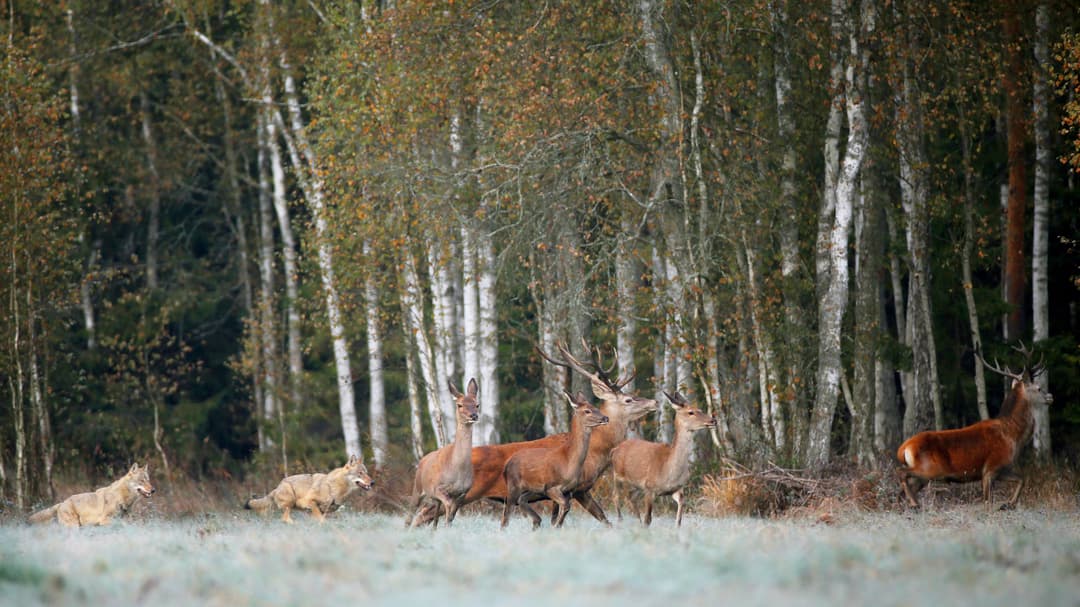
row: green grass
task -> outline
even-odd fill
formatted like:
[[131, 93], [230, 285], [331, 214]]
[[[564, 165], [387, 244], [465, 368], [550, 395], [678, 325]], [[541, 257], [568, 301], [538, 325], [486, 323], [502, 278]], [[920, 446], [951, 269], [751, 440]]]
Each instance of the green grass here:
[[462, 514], [452, 528], [404, 530], [402, 517], [339, 511], [322, 526], [300, 513], [294, 526], [240, 512], [179, 520], [120, 521], [110, 527], [70, 530], [52, 526], [0, 525], [0, 604], [101, 605], [299, 605], [303, 604], [486, 605], [847, 605], [1080, 605], [1080, 520], [1076, 513], [1029, 511], [987, 513], [975, 507], [913, 514], [878, 513], [845, 515], [832, 525], [796, 520], [710, 519], [689, 515], [680, 530], [665, 516], [646, 529], [628, 519], [607, 530], [576, 510], [564, 529], [530, 532], [526, 519], [516, 515], [509, 529], [500, 533], [496, 517]]

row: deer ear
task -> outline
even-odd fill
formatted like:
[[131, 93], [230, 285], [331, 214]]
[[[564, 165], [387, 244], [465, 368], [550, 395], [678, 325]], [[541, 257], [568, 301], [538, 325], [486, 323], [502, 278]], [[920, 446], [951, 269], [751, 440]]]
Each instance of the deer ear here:
[[447, 383], [450, 393], [456, 398], [461, 398], [462, 394], [454, 385], [452, 380], [447, 379]]
[[572, 408], [572, 409], [576, 410], [579, 406], [572, 395], [568, 392], [564, 390], [563, 395], [566, 400]]
[[471, 378], [468, 384], [467, 389], [469, 395], [475, 397], [478, 393], [478, 385], [475, 378]]
[[594, 378], [591, 382], [593, 393], [597, 398], [603, 399], [607, 396], [610, 396], [613, 392], [610, 387], [609, 387], [602, 382]]

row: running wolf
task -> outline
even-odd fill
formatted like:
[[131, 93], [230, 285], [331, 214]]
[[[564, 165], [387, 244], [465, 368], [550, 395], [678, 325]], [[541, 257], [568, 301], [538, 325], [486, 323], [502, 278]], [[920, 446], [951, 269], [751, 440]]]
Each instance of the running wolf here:
[[368, 490], [374, 485], [364, 465], [357, 457], [352, 456], [345, 465], [328, 473], [302, 474], [289, 476], [282, 480], [278, 486], [264, 497], [248, 500], [243, 507], [265, 514], [273, 504], [283, 511], [282, 521], [292, 524], [290, 513], [293, 508], [309, 510], [320, 522], [324, 521], [325, 514], [332, 512], [342, 505], [346, 497], [357, 488]]
[[156, 491], [151, 483], [147, 466], [140, 467], [136, 462], [125, 475], [111, 484], [92, 492], [76, 494], [57, 504], [32, 514], [28, 519], [29, 523], [44, 523], [56, 520], [67, 527], [77, 527], [91, 525], [108, 525], [113, 516], [126, 514], [140, 495], [148, 499]]

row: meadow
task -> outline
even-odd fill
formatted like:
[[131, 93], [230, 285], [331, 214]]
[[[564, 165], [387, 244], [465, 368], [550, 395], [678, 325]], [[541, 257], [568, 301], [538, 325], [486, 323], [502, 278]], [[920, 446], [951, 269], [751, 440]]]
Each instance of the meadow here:
[[492, 515], [466, 511], [451, 528], [404, 530], [402, 516], [341, 510], [321, 525], [301, 513], [290, 527], [275, 517], [261, 519], [248, 512], [221, 512], [169, 519], [154, 512], [117, 521], [110, 527], [69, 530], [54, 525], [29, 527], [13, 520], [0, 524], [0, 603], [7, 605], [289, 605], [314, 604], [415, 605], [879, 605], [1080, 606], [1080, 516], [1074, 511], [1025, 510], [987, 513], [979, 504], [924, 512], [848, 512], [833, 518], [707, 518], [691, 512], [680, 529], [665, 515], [646, 528], [628, 518], [607, 529], [576, 509], [563, 529], [531, 531], [525, 518], [516, 515], [504, 532]]

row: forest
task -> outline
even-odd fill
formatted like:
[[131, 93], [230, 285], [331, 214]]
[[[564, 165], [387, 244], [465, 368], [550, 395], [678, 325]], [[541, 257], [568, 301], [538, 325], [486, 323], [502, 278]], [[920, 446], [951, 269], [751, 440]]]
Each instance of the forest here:
[[1038, 418], [1026, 459], [1071, 468], [1080, 456], [1080, 32], [1076, 4], [1060, 0], [564, 1], [286, 0], [2, 0], [0, 91], [0, 510], [26, 511], [74, 481], [107, 479], [136, 462], [150, 462], [157, 478], [236, 480], [331, 468], [358, 454], [379, 477], [406, 476], [422, 454], [454, 440], [452, 392], [477, 379], [480, 407], [474, 445], [517, 441], [567, 431], [564, 389], [589, 393], [588, 379], [542, 359], [565, 343], [578, 358], [664, 405], [634, 431], [652, 440], [671, 440], [673, 415], [664, 393], [680, 393], [719, 421], [697, 444], [695, 467], [708, 473], [725, 460], [751, 470], [770, 465], [813, 477], [843, 464], [865, 470], [892, 469], [901, 440], [921, 430], [955, 428], [997, 415], [1008, 384], [980, 361], [1017, 371], [1043, 364], [1038, 382], [1055, 397], [1047, 415]]

